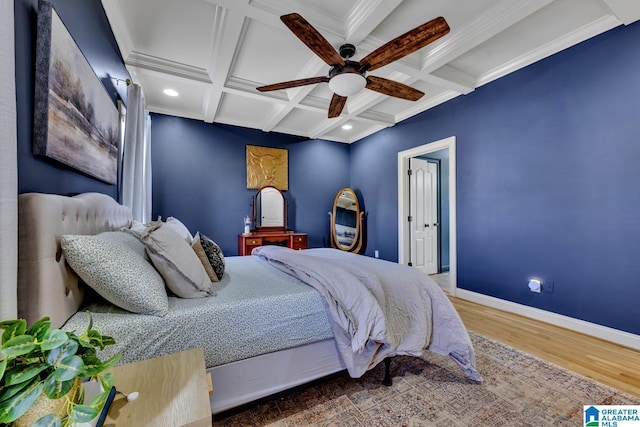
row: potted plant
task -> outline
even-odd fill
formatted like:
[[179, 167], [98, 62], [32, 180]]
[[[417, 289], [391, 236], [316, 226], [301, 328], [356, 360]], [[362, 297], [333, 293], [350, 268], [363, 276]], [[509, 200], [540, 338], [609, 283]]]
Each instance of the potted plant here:
[[[103, 350], [106, 346], [116, 343], [112, 337], [102, 335], [94, 328], [91, 314], [87, 330], [79, 336], [72, 332], [66, 332], [59, 329], [52, 329], [48, 316], [28, 327], [25, 319], [11, 320], [0, 322], [0, 328], [3, 332], [0, 350], [0, 424], [11, 424], [23, 417], [40, 400], [55, 400], [58, 406], [36, 417], [34, 426], [68, 426], [92, 420], [99, 414], [113, 385], [113, 374], [103, 372], [117, 363], [122, 355], [118, 354], [103, 362], [96, 355], [98, 349]], [[103, 391], [89, 402], [84, 403], [84, 388], [81, 381], [90, 379], [99, 381]]]

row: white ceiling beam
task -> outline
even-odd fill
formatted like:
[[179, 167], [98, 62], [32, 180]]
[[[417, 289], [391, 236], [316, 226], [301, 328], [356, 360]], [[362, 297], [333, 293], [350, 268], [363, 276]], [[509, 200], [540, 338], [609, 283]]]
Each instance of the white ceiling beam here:
[[640, 0], [602, 0], [615, 16], [626, 25], [628, 25], [640, 19]]
[[204, 120], [209, 123], [213, 122], [216, 116], [221, 100], [224, 84], [231, 70], [236, 51], [242, 44], [242, 36], [246, 31], [245, 14], [238, 11], [217, 7], [216, 10], [212, 34], [213, 41], [208, 70], [212, 83], [208, 98], [204, 101], [203, 110]]
[[477, 87], [481, 86], [531, 64], [541, 59], [545, 58], [581, 42], [611, 29], [620, 24], [616, 17], [609, 15], [604, 15], [599, 19], [584, 26], [576, 29], [557, 39], [555, 39], [550, 42], [539, 46], [535, 49], [530, 50], [508, 62], [502, 64], [494, 69], [489, 71], [478, 77]]
[[212, 83], [209, 75], [205, 69], [175, 62], [169, 60], [140, 53], [133, 51], [125, 61], [125, 65], [142, 69], [161, 73], [165, 75], [193, 80], [206, 83]]
[[123, 12], [118, 1], [119, 0], [102, 0], [102, 4], [104, 9], [121, 54], [124, 60], [128, 58], [133, 49], [133, 44], [129, 34], [128, 28], [126, 26]]
[[497, 3], [494, 7], [488, 9], [463, 28], [452, 28], [452, 32], [422, 50], [422, 71], [430, 72], [441, 67], [456, 58], [481, 44], [535, 12], [550, 4], [554, 0], [526, 0], [515, 2], [511, 0], [505, 0]]
[[[262, 125], [262, 130], [267, 131], [271, 131], [276, 126], [305, 98], [312, 92], [316, 85], [308, 85], [287, 90], [290, 101], [285, 107], [277, 106], [272, 111]], [[313, 55], [307, 63], [297, 75], [296, 79], [310, 76], [321, 75], [322, 72], [327, 70], [327, 65], [319, 58]]]
[[398, 5], [402, 3], [402, 0], [360, 0], [353, 9], [347, 18], [346, 22], [345, 37], [346, 41], [355, 45], [360, 44]]

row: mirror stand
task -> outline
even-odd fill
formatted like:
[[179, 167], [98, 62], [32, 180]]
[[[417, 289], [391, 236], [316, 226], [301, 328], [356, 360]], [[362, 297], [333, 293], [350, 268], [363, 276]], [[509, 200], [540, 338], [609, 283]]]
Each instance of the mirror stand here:
[[364, 213], [360, 208], [358, 198], [352, 188], [343, 188], [336, 195], [333, 206], [333, 210], [330, 214], [331, 223], [330, 236], [330, 243], [331, 247], [345, 251], [357, 253], [361, 250], [364, 242], [363, 233], [363, 223]]

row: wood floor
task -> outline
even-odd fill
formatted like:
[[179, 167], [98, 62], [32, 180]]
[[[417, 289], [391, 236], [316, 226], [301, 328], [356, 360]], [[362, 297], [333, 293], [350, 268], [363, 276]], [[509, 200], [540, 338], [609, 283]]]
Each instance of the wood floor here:
[[640, 397], [640, 351], [638, 351], [556, 326], [498, 310], [457, 298], [450, 297], [468, 330], [473, 331], [583, 375], [610, 386]]

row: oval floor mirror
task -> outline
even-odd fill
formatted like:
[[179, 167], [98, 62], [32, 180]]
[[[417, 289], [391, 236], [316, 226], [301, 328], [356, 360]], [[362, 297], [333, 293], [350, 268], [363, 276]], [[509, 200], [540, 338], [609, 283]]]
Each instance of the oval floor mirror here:
[[333, 209], [331, 216], [331, 227], [330, 234], [331, 246], [338, 249], [357, 253], [361, 250], [363, 241], [362, 230], [362, 225], [364, 212], [361, 211], [357, 196], [351, 188], [343, 188], [337, 194], [334, 200]]

